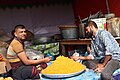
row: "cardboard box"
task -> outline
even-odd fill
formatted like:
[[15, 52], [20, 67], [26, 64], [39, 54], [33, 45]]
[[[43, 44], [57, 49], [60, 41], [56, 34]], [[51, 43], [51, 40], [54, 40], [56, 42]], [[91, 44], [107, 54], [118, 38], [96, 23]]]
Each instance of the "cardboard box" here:
[[96, 19], [90, 19], [93, 21], [97, 24], [99, 30], [106, 30], [106, 18], [98, 18]]
[[8, 72], [11, 68], [10, 64], [8, 60], [4, 60], [6, 61], [0, 61], [0, 74], [7, 73], [7, 70]]

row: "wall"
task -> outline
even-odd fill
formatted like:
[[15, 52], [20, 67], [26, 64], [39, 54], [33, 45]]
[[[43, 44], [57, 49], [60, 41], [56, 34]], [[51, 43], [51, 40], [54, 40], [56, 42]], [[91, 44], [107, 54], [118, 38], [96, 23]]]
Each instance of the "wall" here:
[[73, 7], [75, 16], [79, 16], [78, 15], [82, 18], [86, 18], [87, 17], [91, 14], [89, 13], [93, 14], [96, 13], [96, 12], [101, 10], [103, 13], [106, 13], [106, 7], [105, 0], [74, 0]]
[[12, 9], [8, 8], [4, 9], [0, 9], [0, 29], [2, 29], [9, 34], [10, 34], [10, 33], [14, 27], [14, 26], [18, 24], [22, 24], [24, 25], [35, 34], [40, 34], [55, 33], [59, 32], [58, 25], [63, 24], [74, 24], [74, 16], [72, 6], [72, 4], [68, 4], [64, 5], [60, 4], [62, 5], [50, 5], [35, 7], [29, 8], [31, 7], [25, 8], [14, 8]]

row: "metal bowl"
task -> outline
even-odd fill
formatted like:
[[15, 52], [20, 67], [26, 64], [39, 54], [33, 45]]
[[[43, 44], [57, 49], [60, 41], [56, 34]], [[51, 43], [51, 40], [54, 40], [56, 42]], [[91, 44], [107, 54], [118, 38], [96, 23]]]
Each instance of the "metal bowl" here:
[[53, 37], [38, 37], [33, 39], [33, 44], [38, 45], [36, 44], [40, 44], [52, 42], [55, 41], [51, 38]]

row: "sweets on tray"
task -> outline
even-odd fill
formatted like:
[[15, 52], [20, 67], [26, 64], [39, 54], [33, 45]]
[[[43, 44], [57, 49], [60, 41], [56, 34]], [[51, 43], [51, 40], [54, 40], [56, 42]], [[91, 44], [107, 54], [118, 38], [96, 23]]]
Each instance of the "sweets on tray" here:
[[60, 56], [58, 57], [57, 57], [55, 61], [51, 62], [53, 63], [45, 69], [43, 70], [42, 71], [43, 74], [68, 74], [78, 72], [84, 70], [86, 67], [82, 64], [78, 62], [72, 61], [74, 60], [67, 57], [61, 56]]

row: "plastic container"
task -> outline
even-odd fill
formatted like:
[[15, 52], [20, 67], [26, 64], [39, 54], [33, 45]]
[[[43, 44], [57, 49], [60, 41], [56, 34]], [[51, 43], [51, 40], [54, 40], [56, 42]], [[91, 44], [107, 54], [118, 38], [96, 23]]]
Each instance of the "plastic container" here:
[[86, 24], [80, 24], [79, 27], [79, 38], [85, 38], [86, 37], [84, 25]]
[[54, 54], [53, 56], [48, 50], [48, 53], [45, 54], [45, 57], [50, 57], [51, 56], [52, 57], [52, 61], [55, 60]]

